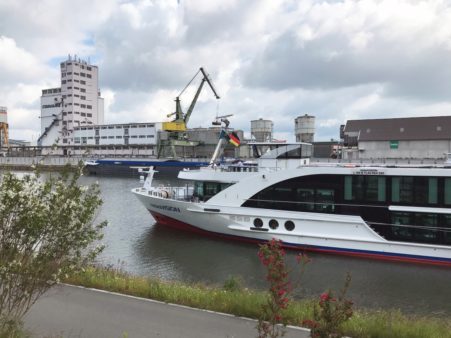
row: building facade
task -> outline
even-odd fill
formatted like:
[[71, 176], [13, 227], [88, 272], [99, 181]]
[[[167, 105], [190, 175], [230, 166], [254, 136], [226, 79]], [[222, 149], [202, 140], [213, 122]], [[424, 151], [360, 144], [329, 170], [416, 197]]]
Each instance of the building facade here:
[[420, 117], [383, 119], [351, 120], [347, 122], [342, 131], [343, 145], [342, 153], [344, 159], [355, 160], [387, 159], [418, 160], [443, 160], [446, 153], [451, 153], [451, 116], [436, 116], [432, 117]]
[[41, 99], [41, 135], [38, 141], [38, 145], [43, 146], [50, 146], [54, 144], [61, 146], [70, 145], [74, 145], [74, 132], [76, 127], [91, 125], [98, 125], [104, 123], [104, 106], [103, 99], [100, 94], [98, 83], [98, 67], [78, 58], [69, 56], [68, 60], [61, 62], [60, 66], [61, 82], [61, 86], [56, 88], [43, 89]]

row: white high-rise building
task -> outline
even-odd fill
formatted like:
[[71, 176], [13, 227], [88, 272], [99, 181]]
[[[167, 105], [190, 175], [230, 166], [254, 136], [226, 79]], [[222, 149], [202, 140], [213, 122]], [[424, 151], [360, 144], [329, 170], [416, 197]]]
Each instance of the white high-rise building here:
[[60, 64], [61, 76], [61, 87], [57, 88], [45, 89], [42, 91], [41, 102], [41, 135], [38, 141], [38, 145], [43, 146], [51, 146], [54, 144], [65, 146], [63, 145], [74, 145], [74, 127], [90, 125], [99, 125], [104, 123], [104, 106], [98, 85], [98, 67], [76, 57], [72, 57], [69, 55], [68, 59]]

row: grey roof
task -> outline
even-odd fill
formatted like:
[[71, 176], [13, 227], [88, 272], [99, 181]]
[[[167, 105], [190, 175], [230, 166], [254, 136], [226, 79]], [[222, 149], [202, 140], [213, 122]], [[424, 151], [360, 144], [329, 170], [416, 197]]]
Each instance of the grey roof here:
[[400, 118], [378, 119], [354, 120], [347, 121], [344, 131], [346, 135], [357, 133], [359, 136], [358, 141], [373, 141], [396, 140], [451, 140], [451, 116], [434, 116], [432, 117], [420, 117]]

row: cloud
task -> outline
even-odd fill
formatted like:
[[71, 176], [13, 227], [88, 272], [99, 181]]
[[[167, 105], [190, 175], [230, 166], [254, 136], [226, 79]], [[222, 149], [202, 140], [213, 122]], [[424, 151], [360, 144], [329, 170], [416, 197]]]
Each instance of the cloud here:
[[319, 89], [326, 90], [371, 84], [379, 84], [385, 86], [385, 95], [413, 97], [427, 99], [451, 99], [451, 92], [447, 89], [451, 84], [451, 11], [445, 2], [368, 1], [358, 2], [347, 1], [345, 2], [312, 4], [311, 8], [289, 28], [270, 41], [245, 71], [243, 79], [246, 85], [277, 90], [292, 88]]
[[[10, 112], [12, 134], [25, 135], [40, 132], [40, 122], [35, 116], [39, 114], [40, 89], [59, 86], [59, 63], [70, 53], [88, 59], [99, 66], [100, 88], [105, 100], [105, 120], [109, 123], [156, 121], [167, 120], [166, 115], [174, 110], [174, 99], [202, 65], [209, 73], [222, 99], [216, 100], [208, 87], [204, 88], [188, 125], [207, 127], [216, 115], [233, 114], [232, 123], [234, 127], [249, 131], [251, 119], [273, 119], [276, 135], [290, 140], [294, 140], [294, 118], [306, 113], [316, 116], [316, 140], [337, 138], [339, 125], [348, 119], [449, 114], [451, 105], [451, 7], [448, 1], [368, 0], [359, 1], [269, 0], [232, 1], [184, 0], [177, 1], [139, 0], [86, 0], [63, 2], [57, 0], [11, 1], [0, 0], [0, 105], [7, 105]], [[198, 84], [196, 80], [180, 98], [186, 111]]]
[[50, 71], [50, 69], [42, 68], [40, 63], [33, 55], [17, 45], [14, 39], [4, 36], [0, 36], [0, 86], [10, 84], [13, 82], [31, 82], [44, 75], [46, 71]]

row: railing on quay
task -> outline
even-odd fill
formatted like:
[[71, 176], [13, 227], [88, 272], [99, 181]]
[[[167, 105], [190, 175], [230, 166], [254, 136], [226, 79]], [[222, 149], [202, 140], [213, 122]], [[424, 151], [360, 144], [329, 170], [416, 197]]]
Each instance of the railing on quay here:
[[10, 167], [17, 166], [31, 166], [39, 164], [45, 166], [53, 166], [57, 167], [60, 166], [64, 166], [68, 164], [73, 165], [77, 165], [81, 161], [85, 161], [89, 159], [85, 157], [53, 157], [37, 156], [35, 157], [0, 157], [0, 166]]

